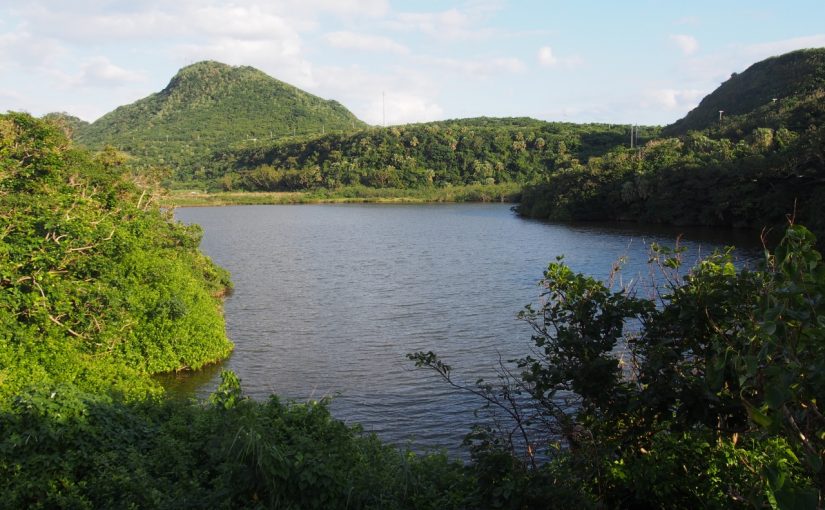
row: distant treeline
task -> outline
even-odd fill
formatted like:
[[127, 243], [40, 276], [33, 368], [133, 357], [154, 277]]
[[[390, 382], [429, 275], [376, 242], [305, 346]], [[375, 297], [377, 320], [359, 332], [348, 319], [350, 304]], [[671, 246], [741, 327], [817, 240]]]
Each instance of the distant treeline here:
[[[624, 125], [552, 123], [525, 118], [500, 119], [478, 118], [385, 128], [372, 128], [344, 134], [339, 133], [307, 139], [289, 139], [270, 144], [241, 148], [219, 153], [200, 177], [215, 180], [223, 190], [287, 191], [359, 185], [380, 188], [411, 188], [462, 184], [527, 183], [540, 181], [548, 172], [575, 166], [593, 156], [598, 156], [616, 147], [630, 144], [630, 126]], [[657, 135], [657, 128], [640, 128], [638, 138], [641, 142]]]

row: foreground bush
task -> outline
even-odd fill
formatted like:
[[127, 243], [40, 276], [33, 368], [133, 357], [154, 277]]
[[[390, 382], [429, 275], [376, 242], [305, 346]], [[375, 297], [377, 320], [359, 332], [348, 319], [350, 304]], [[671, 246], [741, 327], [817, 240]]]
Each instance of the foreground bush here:
[[[706, 258], [683, 277], [680, 273], [680, 251], [655, 247], [651, 261], [659, 266], [664, 281], [646, 299], [627, 289], [611, 290], [604, 283], [574, 272], [559, 259], [545, 271], [541, 308], [528, 307], [520, 316], [535, 329], [533, 354], [502, 368], [498, 385], [480, 381], [474, 387], [455, 382], [451, 367], [431, 352], [411, 354], [417, 365], [435, 370], [449, 383], [483, 397], [492, 420], [468, 436], [477, 472], [493, 477], [493, 483], [521, 487], [524, 495], [546, 490], [548, 485], [529, 482], [548, 470], [561, 470], [579, 482], [578, 492], [610, 507], [651, 508], [728, 508], [732, 507], [819, 508], [825, 488], [825, 419], [819, 406], [825, 396], [825, 269], [813, 235], [802, 226], [791, 225], [774, 254], [768, 254], [761, 270], [736, 270], [729, 251]], [[557, 475], [553, 484], [564, 486]]]
[[111, 150], [95, 155], [72, 147], [59, 127], [19, 113], [0, 115], [0, 407], [31, 381], [73, 383], [88, 391], [112, 388], [137, 396], [160, 390], [146, 375], [159, 372], [196, 368], [226, 357], [233, 347], [225, 335], [219, 296], [229, 285], [228, 275], [199, 252], [200, 229], [179, 225], [156, 202], [158, 190], [148, 176], [132, 174], [123, 156]]
[[237, 378], [224, 372], [222, 385], [206, 404], [153, 400], [134, 403], [81, 392], [69, 386], [33, 389], [15, 397], [11, 410], [0, 417], [0, 507], [11, 508], [376, 508], [453, 508], [467, 498], [472, 487], [462, 468], [439, 455], [419, 457], [381, 444], [374, 436], [365, 436], [331, 417], [325, 403], [285, 404], [274, 397], [262, 404], [243, 398]]

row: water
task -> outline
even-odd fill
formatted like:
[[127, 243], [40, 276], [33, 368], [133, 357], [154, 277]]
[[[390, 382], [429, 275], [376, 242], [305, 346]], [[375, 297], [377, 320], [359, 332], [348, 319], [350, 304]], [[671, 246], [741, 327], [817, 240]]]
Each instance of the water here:
[[[574, 270], [606, 279], [614, 262], [625, 255], [629, 260], [622, 272], [623, 283], [648, 278], [647, 251], [651, 242], [672, 245], [681, 232], [688, 262], [726, 243], [749, 247], [744, 256], [755, 256], [755, 234], [734, 231], [645, 228], [637, 226], [551, 224], [521, 219], [502, 204], [460, 204], [456, 205], [301, 205], [179, 209], [176, 214], [181, 221], [200, 224], [204, 230], [202, 250], [231, 272], [236, 291], [225, 302], [227, 331], [237, 348], [222, 367], [237, 372], [248, 395], [262, 400], [273, 393], [300, 402], [332, 395], [334, 415], [398, 445], [410, 445], [419, 450], [441, 448], [461, 456], [460, 443], [474, 421], [473, 411], [481, 405], [476, 397], [452, 390], [433, 373], [416, 369], [406, 356], [409, 352], [435, 350], [466, 382], [491, 376], [500, 357], [505, 360], [524, 355], [530, 346], [530, 327], [514, 318], [526, 304], [538, 301], [539, 289], [536, 285], [548, 263], [561, 254]], [[167, 382], [172, 390], [205, 396], [217, 386], [220, 369], [212, 370]]]

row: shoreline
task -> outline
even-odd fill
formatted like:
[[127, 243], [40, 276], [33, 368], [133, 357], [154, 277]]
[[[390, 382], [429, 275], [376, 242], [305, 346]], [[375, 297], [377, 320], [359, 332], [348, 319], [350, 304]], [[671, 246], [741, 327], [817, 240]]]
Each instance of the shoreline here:
[[196, 190], [174, 190], [161, 199], [161, 207], [193, 207], [247, 205], [276, 205], [332, 203], [444, 203], [485, 202], [516, 203], [520, 196], [522, 186], [512, 183], [491, 185], [471, 185], [412, 189], [352, 187], [335, 190], [320, 190], [289, 192], [259, 192], [241, 191], [207, 192]]

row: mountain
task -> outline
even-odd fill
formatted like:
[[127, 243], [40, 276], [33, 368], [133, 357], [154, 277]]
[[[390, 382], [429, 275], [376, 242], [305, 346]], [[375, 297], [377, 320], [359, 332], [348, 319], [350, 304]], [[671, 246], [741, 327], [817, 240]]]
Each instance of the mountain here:
[[320, 98], [271, 77], [259, 70], [248, 66], [236, 67], [212, 61], [204, 61], [182, 68], [163, 90], [133, 103], [118, 108], [76, 132], [75, 141], [98, 150], [108, 144], [131, 154], [143, 164], [171, 166], [177, 179], [192, 178], [197, 172], [197, 162], [217, 148], [248, 140], [253, 141], [278, 138], [287, 135], [349, 130], [366, 125], [338, 102]]
[[[702, 100], [698, 106], [681, 119], [663, 129], [663, 136], [674, 136], [684, 134], [688, 131], [710, 130], [727, 137], [736, 138], [749, 133], [756, 127], [784, 128], [794, 131], [802, 131], [810, 125], [822, 125], [825, 118], [825, 48], [800, 50], [769, 58], [754, 64], [741, 73], [733, 73], [730, 78]], [[719, 111], [723, 111], [721, 123]]]

